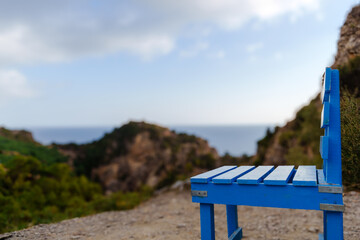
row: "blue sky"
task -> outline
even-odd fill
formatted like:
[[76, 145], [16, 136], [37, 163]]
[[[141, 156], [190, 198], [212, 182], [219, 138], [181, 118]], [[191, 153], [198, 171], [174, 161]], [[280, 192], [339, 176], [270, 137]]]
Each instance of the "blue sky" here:
[[360, 1], [348, 0], [341, 1], [331, 0], [193, 0], [177, 1], [173, 0], [91, 1], [27, 1], [9, 0], [0, 2], [0, 124], [10, 127], [49, 126], [118, 126], [130, 120], [143, 120], [164, 125], [275, 124], [283, 124], [292, 118], [298, 109], [316, 95], [320, 88], [320, 79], [325, 67], [332, 64], [340, 29], [349, 10]]

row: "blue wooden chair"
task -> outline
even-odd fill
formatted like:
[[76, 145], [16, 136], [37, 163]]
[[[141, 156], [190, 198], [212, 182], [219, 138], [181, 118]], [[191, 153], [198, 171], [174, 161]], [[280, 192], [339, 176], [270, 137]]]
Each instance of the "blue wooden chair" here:
[[296, 169], [292, 166], [257, 166], [223, 166], [191, 178], [192, 201], [200, 204], [201, 234], [201, 240], [215, 240], [214, 214], [214, 204], [226, 204], [228, 239], [235, 240], [242, 239], [242, 228], [238, 227], [237, 205], [314, 210], [323, 210], [323, 216], [324, 234], [319, 234], [319, 239], [332, 240], [343, 239], [343, 214], [344, 208], [342, 194], [341, 142], [340, 123], [340, 108], [339, 71], [326, 68], [322, 93], [321, 97], [323, 105], [321, 120], [321, 128], [325, 128], [324, 135], [320, 139], [320, 151], [323, 161], [323, 169], [316, 170], [316, 166], [300, 166]]

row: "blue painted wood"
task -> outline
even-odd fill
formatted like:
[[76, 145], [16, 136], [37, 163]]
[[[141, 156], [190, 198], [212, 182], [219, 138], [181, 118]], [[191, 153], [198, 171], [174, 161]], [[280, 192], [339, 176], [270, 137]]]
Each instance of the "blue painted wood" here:
[[243, 235], [242, 230], [242, 228], [237, 228], [239, 229], [236, 229], [234, 233], [227, 239], [229, 240], [241, 240]]
[[316, 166], [299, 166], [297, 170], [293, 179], [293, 185], [296, 186], [317, 186], [317, 175]]
[[340, 99], [339, 76], [339, 70], [331, 70], [331, 88], [329, 100], [330, 106], [330, 120], [328, 130], [329, 143], [328, 160], [323, 162], [326, 162], [326, 167], [324, 167], [324, 174], [327, 183], [342, 185], [341, 155], [341, 142], [340, 119]]
[[327, 185], [326, 180], [325, 182], [325, 177], [323, 171], [323, 169], [318, 169], [317, 172], [318, 180], [318, 184], [321, 185]]
[[212, 179], [213, 182], [219, 184], [230, 184], [233, 182], [239, 177], [247, 173], [255, 168], [255, 166], [241, 166], [237, 168], [229, 171], [218, 176]]
[[294, 169], [294, 165], [289, 165], [291, 166], [279, 166], [267, 176], [264, 180], [264, 184], [269, 185], [284, 185], [288, 184], [289, 181]]
[[214, 205], [212, 204], [207, 204], [204, 203], [200, 204], [200, 211], [201, 231], [201, 239], [204, 240], [215, 240], [215, 233], [214, 214]]
[[327, 240], [343, 240], [343, 213], [341, 212], [323, 211], [324, 233], [324, 239]]
[[213, 178], [221, 174], [231, 170], [237, 167], [235, 166], [223, 166], [216, 169], [200, 174], [193, 177], [191, 177], [191, 183], [207, 183]]
[[320, 237], [317, 239], [321, 240], [324, 240], [324, 236], [321, 232], [318, 236]]
[[331, 88], [331, 82], [332, 72], [331, 68], [326, 68], [324, 77], [324, 81], [321, 94], [321, 98], [323, 103], [327, 101], [329, 101], [329, 97]]
[[238, 184], [257, 184], [261, 182], [274, 168], [274, 166], [258, 166], [258, 167], [246, 174], [238, 178], [237, 181]]
[[227, 223], [228, 235], [229, 239], [230, 237], [238, 228], [238, 221], [237, 206], [235, 205], [226, 205], [227, 217]]
[[289, 208], [297, 209], [320, 210], [320, 203], [329, 204], [343, 204], [342, 199], [342, 194], [332, 194], [319, 192], [317, 187], [300, 187], [289, 184], [283, 186], [273, 185], [269, 186], [262, 183], [255, 185], [241, 184], [233, 183], [229, 185], [227, 184], [215, 184], [211, 182], [207, 184], [191, 184], [191, 189], [193, 190], [208, 191], [208, 197], [192, 197], [192, 202], [203, 203], [209, 203], [231, 205], [242, 205], [264, 207]]
[[321, 157], [325, 160], [329, 159], [328, 158], [329, 146], [329, 137], [327, 136], [321, 136], [320, 139], [320, 151]]
[[329, 125], [330, 117], [329, 119], [330, 115], [330, 103], [328, 102], [324, 102], [321, 115], [321, 123], [320, 127], [323, 128], [327, 127]]

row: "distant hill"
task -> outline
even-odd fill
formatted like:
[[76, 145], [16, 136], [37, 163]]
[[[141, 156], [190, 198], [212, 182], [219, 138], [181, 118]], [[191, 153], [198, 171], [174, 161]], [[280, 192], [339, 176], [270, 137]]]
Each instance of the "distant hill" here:
[[168, 185], [178, 179], [184, 179], [192, 174], [200, 171], [218, 166], [220, 161], [217, 151], [213, 148], [204, 140], [195, 136], [181, 133], [177, 133], [168, 129], [156, 125], [143, 122], [130, 122], [120, 127], [115, 129], [99, 140], [88, 144], [79, 145], [75, 144], [55, 145], [60, 152], [69, 157], [69, 162], [74, 168], [78, 175], [83, 174], [96, 181], [99, 181], [105, 190], [109, 192], [122, 191], [135, 191], [140, 189], [144, 184], [153, 188], [159, 188]]
[[0, 130], [0, 163], [3, 163], [14, 158], [14, 157], [22, 155], [23, 156], [29, 156], [34, 157], [41, 161], [42, 163], [47, 164], [58, 163], [67, 161], [67, 157], [58, 152], [54, 147], [48, 146], [44, 146], [36, 142], [30, 132], [23, 130], [11, 130], [1, 127]]
[[[360, 5], [356, 5], [349, 13], [344, 24], [341, 29], [337, 53], [332, 68], [336, 68], [340, 70], [341, 104], [342, 144], [343, 178], [344, 184], [350, 187], [360, 188], [360, 97], [359, 89], [360, 85]], [[320, 128], [320, 117], [322, 104], [318, 95], [296, 113], [296, 118], [287, 123], [282, 127], [276, 127], [273, 133], [268, 131], [266, 136], [258, 142], [258, 147], [257, 152], [253, 159], [256, 164], [293, 164], [297, 165], [304, 164], [314, 164], [321, 168], [322, 160], [319, 153], [319, 139], [323, 132]]]
[[12, 140], [27, 142], [31, 143], [38, 144], [34, 139], [31, 132], [30, 132], [23, 130], [10, 130], [3, 127], [0, 127], [0, 136], [5, 137]]

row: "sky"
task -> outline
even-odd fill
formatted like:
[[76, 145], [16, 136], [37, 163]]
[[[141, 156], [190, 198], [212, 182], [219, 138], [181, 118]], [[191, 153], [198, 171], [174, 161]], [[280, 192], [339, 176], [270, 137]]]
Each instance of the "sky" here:
[[320, 89], [320, 78], [326, 66], [330, 66], [333, 61], [340, 30], [348, 11], [360, 1], [348, 0], [132, 0], [76, 0], [53, 1], [49, 0], [1, 0], [0, 5], [0, 125], [13, 128], [22, 127], [118, 126], [130, 120], [143, 121], [165, 125], [220, 125], [255, 124], [283, 124], [294, 117], [297, 110], [317, 94]]

